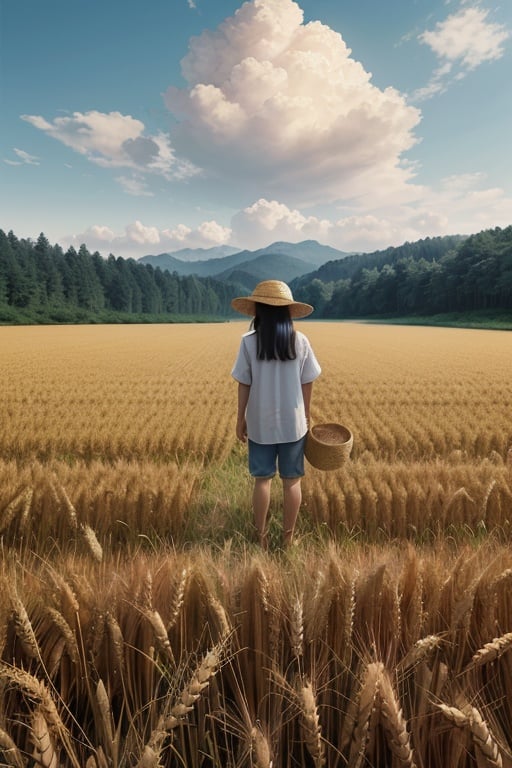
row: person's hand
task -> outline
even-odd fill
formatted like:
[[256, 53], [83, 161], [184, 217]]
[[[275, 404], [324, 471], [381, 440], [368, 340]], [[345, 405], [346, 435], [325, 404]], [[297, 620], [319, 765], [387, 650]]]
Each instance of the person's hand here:
[[243, 442], [247, 442], [247, 427], [246, 418], [237, 419], [236, 428], [236, 435], [239, 440]]

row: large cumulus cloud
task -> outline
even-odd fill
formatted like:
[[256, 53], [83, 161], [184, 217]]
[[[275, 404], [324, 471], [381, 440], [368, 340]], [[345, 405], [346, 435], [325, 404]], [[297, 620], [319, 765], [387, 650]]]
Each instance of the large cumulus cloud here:
[[173, 143], [178, 153], [213, 176], [221, 178], [238, 190], [257, 188], [262, 197], [280, 197], [293, 204], [306, 204], [351, 197], [373, 199], [378, 193], [405, 190], [412, 173], [410, 167], [401, 162], [401, 156], [416, 143], [413, 131], [420, 118], [419, 110], [407, 104], [403, 96], [393, 88], [380, 89], [371, 84], [371, 76], [355, 58], [340, 35], [318, 21], [304, 24], [302, 9], [293, 0], [252, 0], [243, 4], [233, 16], [222, 22], [216, 30], [208, 31], [190, 41], [189, 50], [182, 62], [182, 72], [188, 83], [188, 88], [169, 87], [164, 97], [167, 106], [180, 122], [173, 134]]

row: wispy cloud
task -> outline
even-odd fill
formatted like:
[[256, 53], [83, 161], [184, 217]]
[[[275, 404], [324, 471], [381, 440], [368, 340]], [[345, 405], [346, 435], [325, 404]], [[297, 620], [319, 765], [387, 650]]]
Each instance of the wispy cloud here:
[[187, 0], [189, 8], [192, 9], [196, 9], [196, 5], [195, 0]]
[[135, 177], [120, 176], [115, 179], [121, 186], [126, 193], [135, 196], [151, 197], [154, 194], [148, 188], [147, 183], [142, 179]]
[[462, 79], [470, 72], [486, 62], [495, 61], [503, 56], [505, 43], [510, 37], [511, 33], [504, 25], [489, 21], [490, 10], [477, 7], [467, 7], [467, 3], [462, 0], [460, 9], [437, 24], [433, 30], [426, 30], [417, 36], [419, 42], [429, 46], [442, 64], [434, 71], [428, 84], [412, 93], [412, 101], [421, 101], [446, 90], [452, 82]]
[[13, 148], [13, 153], [17, 156], [17, 160], [8, 159], [4, 159], [4, 162], [9, 165], [15, 166], [22, 165], [33, 165], [37, 166], [40, 165], [39, 158], [30, 154], [23, 150], [17, 148]]

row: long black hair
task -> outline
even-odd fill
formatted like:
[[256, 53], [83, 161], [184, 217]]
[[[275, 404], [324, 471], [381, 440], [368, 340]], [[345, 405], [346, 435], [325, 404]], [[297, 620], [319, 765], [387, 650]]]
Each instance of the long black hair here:
[[257, 358], [261, 360], [292, 360], [296, 358], [295, 339], [295, 333], [288, 306], [274, 306], [256, 302], [255, 307], [256, 314], [253, 323], [253, 327], [256, 331], [257, 337]]

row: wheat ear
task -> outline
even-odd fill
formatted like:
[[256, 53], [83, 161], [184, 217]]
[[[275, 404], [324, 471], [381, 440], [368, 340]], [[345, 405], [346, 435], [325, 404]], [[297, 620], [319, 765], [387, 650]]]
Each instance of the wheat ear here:
[[43, 713], [39, 707], [33, 711], [31, 719], [31, 738], [34, 745], [33, 757], [36, 765], [45, 768], [59, 768], [59, 762], [53, 738], [49, 730], [47, 722]]
[[79, 659], [79, 650], [75, 635], [63, 615], [57, 610], [48, 606], [47, 611], [55, 626], [60, 630], [61, 634], [65, 641], [65, 647], [70, 658], [74, 663], [78, 663]]
[[24, 531], [30, 514], [34, 491], [32, 488], [27, 488], [23, 494], [23, 505], [19, 521], [19, 530]]
[[174, 627], [182, 607], [183, 606], [185, 591], [188, 579], [188, 571], [185, 567], [181, 573], [179, 581], [171, 604], [170, 617], [167, 627], [168, 632]]
[[147, 619], [151, 625], [158, 645], [160, 649], [173, 665], [175, 664], [174, 654], [173, 653], [165, 625], [159, 612], [155, 610], [146, 610], [142, 613]]
[[13, 498], [10, 503], [3, 509], [2, 514], [0, 520], [0, 532], [1, 532], [7, 529], [12, 521], [16, 512], [22, 501], [23, 497], [23, 491]]
[[466, 671], [472, 668], [478, 667], [491, 662], [503, 655], [506, 651], [512, 647], [512, 631], [494, 639], [491, 642], [487, 643], [475, 653], [464, 671]]
[[[63, 486], [57, 481], [60, 494], [63, 500], [67, 515], [70, 527], [77, 531], [78, 528], [78, 518], [76, 510]], [[53, 487], [54, 493], [58, 501], [58, 494]]]
[[502, 759], [500, 751], [495, 739], [491, 732], [487, 723], [482, 717], [480, 711], [466, 700], [462, 693], [458, 698], [456, 702], [468, 719], [468, 724], [477, 753], [477, 763], [479, 751], [488, 765], [494, 768], [502, 768]]
[[410, 737], [406, 727], [406, 722], [393, 687], [388, 673], [385, 670], [381, 677], [379, 687], [379, 696], [381, 707], [382, 724], [386, 733], [389, 746], [391, 750], [401, 765], [407, 768], [415, 768], [413, 752], [410, 741]]
[[156, 727], [152, 732], [148, 741], [145, 745], [141, 756], [135, 768], [159, 768], [160, 764], [159, 760], [165, 739], [171, 735], [173, 730], [184, 720], [193, 709], [202, 692], [209, 685], [210, 679], [216, 672], [220, 662], [221, 650], [221, 645], [216, 645], [202, 659], [192, 676], [188, 684], [184, 687], [176, 704], [170, 708], [169, 714], [159, 716]]
[[301, 706], [301, 714], [300, 723], [303, 736], [307, 749], [313, 760], [315, 768], [321, 768], [325, 762], [324, 745], [322, 739], [317, 704], [311, 683], [309, 681], [304, 683], [298, 691], [298, 695]]
[[294, 657], [298, 659], [303, 655], [304, 627], [303, 596], [298, 594], [292, 602], [291, 609], [291, 647]]
[[0, 751], [7, 765], [11, 768], [25, 768], [25, 763], [20, 752], [15, 743], [7, 732], [0, 728]]
[[491, 732], [486, 722], [482, 717], [478, 709], [461, 699], [459, 701], [460, 707], [455, 707], [442, 704], [436, 705], [446, 717], [458, 727], [463, 728], [468, 728], [471, 734], [476, 750], [481, 753], [490, 768], [502, 768], [503, 763], [500, 751], [496, 741]]
[[66, 751], [69, 761], [69, 765], [75, 768], [81, 768], [77, 760], [71, 745], [69, 734], [62, 721], [58, 712], [55, 704], [45, 684], [29, 673], [21, 669], [2, 663], [0, 666], [0, 680], [5, 679], [6, 681], [16, 685], [30, 697], [35, 699], [40, 702], [39, 708], [46, 722], [51, 729], [58, 733]]
[[487, 761], [487, 765], [493, 768], [502, 768], [503, 763], [501, 754], [497, 743], [487, 723], [482, 717], [478, 709], [472, 706], [471, 709], [470, 726], [471, 732], [475, 746], [482, 754]]
[[357, 716], [353, 728], [350, 748], [349, 765], [355, 768], [359, 768], [364, 757], [369, 727], [370, 717], [374, 708], [380, 682], [384, 670], [384, 666], [382, 662], [372, 662], [367, 665], [365, 679], [360, 692]]
[[254, 726], [251, 730], [250, 735], [251, 747], [251, 751], [253, 758], [252, 764], [254, 765], [254, 768], [272, 768], [271, 754], [268, 740], [263, 733], [260, 728]]
[[434, 650], [438, 648], [441, 643], [441, 637], [438, 635], [428, 635], [416, 642], [397, 665], [397, 670], [401, 671], [405, 671], [412, 667], [424, 661]]
[[102, 562], [103, 558], [103, 550], [93, 529], [87, 524], [80, 523], [79, 531], [92, 556], [97, 562]]
[[124, 640], [121, 628], [115, 617], [111, 613], [107, 611], [106, 616], [106, 623], [111, 642], [114, 650], [117, 661], [121, 670], [124, 670], [125, 666], [124, 651]]
[[[106, 737], [108, 741], [108, 751], [111, 757], [114, 757], [116, 750], [115, 737], [112, 722], [112, 715], [110, 703], [103, 681], [100, 679], [97, 684], [96, 691], [96, 697]], [[116, 764], [117, 760], [114, 760], [114, 764]]]
[[15, 632], [21, 643], [24, 652], [31, 658], [39, 658], [40, 652], [37, 640], [31, 623], [24, 605], [17, 594], [11, 594], [10, 598], [12, 607]]

